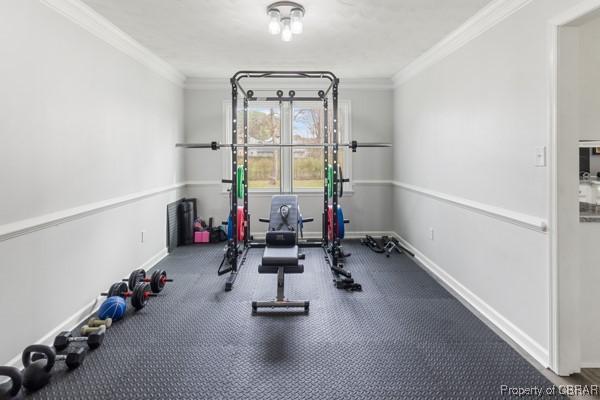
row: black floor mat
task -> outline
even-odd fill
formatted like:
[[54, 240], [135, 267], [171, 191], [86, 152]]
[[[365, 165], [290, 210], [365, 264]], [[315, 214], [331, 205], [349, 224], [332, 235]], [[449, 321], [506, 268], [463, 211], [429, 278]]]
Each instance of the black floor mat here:
[[501, 387], [553, 387], [549, 381], [409, 258], [395, 253], [389, 258], [372, 252], [355, 241], [345, 246], [352, 254], [347, 266], [364, 289], [361, 293], [335, 289], [320, 248], [306, 249], [305, 274], [286, 276], [286, 297], [295, 300], [311, 300], [310, 314], [267, 313], [251, 316], [251, 300], [272, 300], [276, 291], [276, 276], [256, 273], [262, 250], [252, 249], [231, 293], [224, 291], [224, 277], [218, 277], [216, 271], [222, 256], [222, 245], [191, 246], [177, 249], [159, 264], [175, 281], [137, 314], [129, 306], [126, 318], [110, 328], [101, 348], [89, 354], [82, 367], [72, 372], [57, 367], [50, 384], [28, 398], [51, 399], [357, 399], [468, 399], [508, 398], [501, 394]]

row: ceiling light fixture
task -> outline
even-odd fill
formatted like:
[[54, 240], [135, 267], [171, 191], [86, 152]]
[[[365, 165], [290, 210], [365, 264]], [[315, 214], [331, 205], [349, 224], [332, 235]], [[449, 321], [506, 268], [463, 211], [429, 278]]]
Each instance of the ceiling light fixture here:
[[268, 12], [268, 14], [270, 18], [269, 26], [268, 26], [270, 34], [275, 35], [279, 34], [281, 30], [280, 19], [280, 13], [278, 10], [274, 9]]
[[285, 18], [281, 18], [282, 27], [281, 34], [281, 38], [284, 42], [288, 42], [292, 40], [292, 35], [291, 22], [289, 17], [283, 17]]
[[289, 1], [280, 1], [267, 6], [267, 14], [269, 17], [269, 22], [268, 29], [270, 34], [274, 35], [281, 34], [281, 39], [286, 42], [292, 41], [293, 34], [301, 34], [303, 31], [303, 18], [305, 14], [305, 10], [303, 6], [297, 3]]

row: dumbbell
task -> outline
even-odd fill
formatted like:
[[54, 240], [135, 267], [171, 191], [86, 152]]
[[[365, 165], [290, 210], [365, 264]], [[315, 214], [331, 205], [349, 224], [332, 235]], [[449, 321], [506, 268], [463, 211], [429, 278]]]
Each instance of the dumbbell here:
[[88, 335], [89, 336], [74, 337], [70, 331], [66, 331], [62, 332], [57, 336], [55, 338], [53, 345], [56, 350], [59, 351], [66, 349], [71, 342], [87, 342], [88, 347], [93, 350], [99, 347], [103, 342], [106, 330], [106, 326], [101, 326], [96, 330]]
[[95, 326], [83, 325], [80, 329], [80, 334], [83, 336], [91, 336], [101, 332], [103, 333], [107, 330], [105, 326]]
[[82, 347], [76, 349], [66, 355], [58, 355], [51, 347], [37, 344], [29, 346], [23, 351], [22, 358], [22, 362], [25, 368], [23, 372], [23, 379], [22, 384], [28, 391], [33, 392], [45, 386], [49, 381], [51, 377], [51, 371], [54, 366], [56, 361], [65, 361], [67, 367], [71, 370], [78, 368], [84, 361], [86, 353], [86, 349]]
[[111, 327], [112, 323], [112, 319], [110, 318], [104, 319], [100, 319], [93, 317], [86, 324], [86, 326], [92, 327], [96, 327], [105, 326], [106, 328], [107, 329]]
[[173, 282], [173, 280], [168, 278], [166, 271], [162, 270], [157, 270], [153, 272], [150, 278], [146, 278], [146, 271], [143, 269], [137, 269], [132, 271], [129, 277], [124, 279], [123, 278], [123, 282], [128, 282], [128, 286], [129, 290], [134, 290], [137, 283], [141, 282], [145, 282], [150, 283], [151, 288], [153, 293], [160, 293], [164, 288], [167, 282]]
[[148, 301], [149, 297], [154, 297], [157, 295], [151, 292], [150, 284], [143, 282], [138, 282], [132, 291], [128, 290], [128, 284], [124, 282], [115, 282], [106, 293], [101, 293], [102, 296], [112, 297], [113, 296], [119, 296], [125, 299], [131, 296], [131, 304], [137, 311], [145, 307]]
[[[10, 379], [4, 384], [0, 386], [0, 399], [5, 400], [10, 400], [20, 398], [20, 395], [18, 398], [22, 384], [22, 376], [20, 370], [14, 367], [6, 366], [0, 366], [0, 377], [6, 377]], [[10, 382], [10, 386], [8, 386], [8, 382]]]

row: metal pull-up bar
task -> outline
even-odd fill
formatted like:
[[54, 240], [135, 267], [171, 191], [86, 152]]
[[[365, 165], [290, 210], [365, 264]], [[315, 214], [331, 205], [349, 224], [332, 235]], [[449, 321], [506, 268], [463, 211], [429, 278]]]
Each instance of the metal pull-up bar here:
[[358, 143], [357, 141], [353, 141], [350, 143], [333, 143], [311, 144], [299, 144], [301, 143], [292, 144], [280, 143], [282, 144], [259, 143], [254, 144], [238, 143], [219, 143], [215, 141], [209, 143], [180, 143], [176, 144], [176, 147], [186, 148], [207, 149], [218, 150], [222, 147], [231, 148], [276, 148], [287, 147], [310, 148], [341, 147], [346, 147], [355, 152], [357, 148], [362, 147], [366, 148], [367, 147], [392, 147], [392, 143], [378, 143], [368, 142]]

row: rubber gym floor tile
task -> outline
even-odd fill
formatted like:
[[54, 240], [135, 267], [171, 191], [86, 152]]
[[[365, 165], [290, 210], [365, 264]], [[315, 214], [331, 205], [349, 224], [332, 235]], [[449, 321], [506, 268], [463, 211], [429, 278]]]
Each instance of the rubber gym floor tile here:
[[499, 342], [503, 340], [477, 318], [464, 306], [459, 302], [453, 299], [422, 299], [406, 298], [389, 300], [394, 316], [390, 319], [398, 321], [398, 325], [404, 327], [405, 338], [415, 343], [444, 342], [468, 342], [472, 343], [483, 342]]
[[423, 343], [418, 346], [424, 355], [428, 364], [433, 369], [433, 377], [442, 383], [444, 398], [488, 398], [499, 399], [506, 398], [501, 392], [501, 386], [506, 385], [510, 387], [536, 387], [545, 388], [552, 387], [551, 383], [542, 376], [526, 361], [517, 355], [507, 343], [501, 342], [494, 343]]
[[231, 292], [224, 292], [225, 277], [216, 274], [223, 253], [223, 244], [180, 247], [160, 262], [158, 268], [165, 269], [174, 280], [142, 310], [135, 312], [129, 305], [126, 317], [109, 329], [102, 347], [88, 354], [83, 366], [71, 372], [60, 366], [49, 385], [26, 398], [37, 399], [287, 399], [500, 399], [499, 385], [531, 387], [552, 385], [541, 374], [407, 256], [394, 253], [389, 258], [371, 251], [356, 241], [348, 241], [344, 249], [353, 254], [347, 261], [347, 268], [363, 287], [363, 292], [349, 292], [335, 288], [321, 248], [306, 248], [305, 274], [286, 275], [286, 297], [295, 300], [310, 300], [310, 314], [272, 311], [251, 315], [251, 300], [271, 300], [276, 295], [276, 275], [258, 275], [257, 267], [262, 257], [262, 249], [251, 250]]

